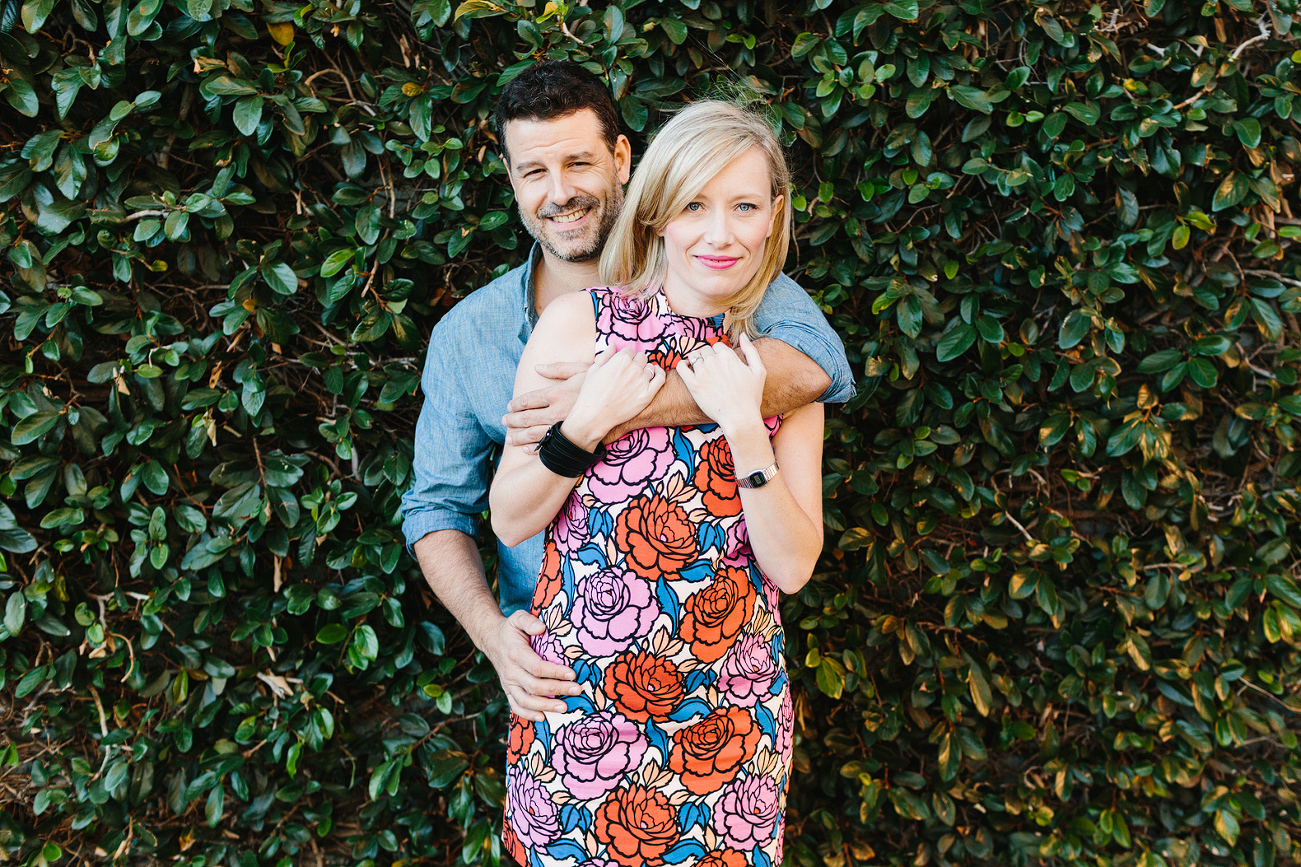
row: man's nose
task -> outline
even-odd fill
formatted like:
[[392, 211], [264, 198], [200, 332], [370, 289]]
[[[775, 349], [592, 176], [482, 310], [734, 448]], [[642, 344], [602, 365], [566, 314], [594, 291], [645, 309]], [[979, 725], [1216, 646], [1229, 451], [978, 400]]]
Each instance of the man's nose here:
[[569, 173], [564, 170], [550, 173], [548, 195], [553, 204], [562, 205], [575, 197], [577, 190], [569, 177]]

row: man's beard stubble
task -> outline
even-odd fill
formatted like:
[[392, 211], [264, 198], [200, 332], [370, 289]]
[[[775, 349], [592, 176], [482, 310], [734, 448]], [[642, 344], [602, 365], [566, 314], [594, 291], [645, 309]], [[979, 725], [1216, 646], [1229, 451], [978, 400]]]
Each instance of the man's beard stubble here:
[[[578, 263], [591, 261], [599, 257], [622, 207], [623, 195], [622, 188], [616, 185], [611, 195], [603, 201], [594, 196], [579, 195], [559, 206], [544, 209], [534, 216], [527, 216], [521, 211], [521, 220], [528, 232], [546, 253], [562, 261]], [[560, 250], [547, 234], [546, 218], [574, 210], [576, 208], [599, 209], [600, 217], [595, 238], [589, 237], [581, 246]]]

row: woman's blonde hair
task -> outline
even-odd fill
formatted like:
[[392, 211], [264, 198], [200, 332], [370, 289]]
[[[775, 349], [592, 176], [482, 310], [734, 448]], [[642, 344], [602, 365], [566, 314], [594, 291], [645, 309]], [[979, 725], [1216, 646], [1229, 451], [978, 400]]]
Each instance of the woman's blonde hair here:
[[600, 277], [605, 285], [620, 286], [632, 294], [644, 294], [662, 286], [668, 268], [661, 232], [717, 174], [752, 148], [760, 148], [768, 161], [771, 179], [771, 195], [775, 203], [771, 230], [758, 269], [750, 281], [728, 300], [725, 327], [734, 337], [743, 332], [757, 337], [752, 320], [768, 284], [778, 276], [785, 261], [791, 236], [790, 177], [783, 150], [769, 121], [756, 112], [725, 100], [710, 99], [696, 102], [680, 110], [655, 135], [632, 178], [622, 210], [610, 234], [600, 260]]

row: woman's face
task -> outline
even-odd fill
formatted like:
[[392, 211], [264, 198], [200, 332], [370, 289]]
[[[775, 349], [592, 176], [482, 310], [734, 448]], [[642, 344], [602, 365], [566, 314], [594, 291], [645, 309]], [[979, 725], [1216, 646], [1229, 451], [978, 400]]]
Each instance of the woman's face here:
[[677, 314], [692, 316], [711, 316], [725, 311], [729, 300], [755, 276], [763, 258], [766, 242], [772, 232], [774, 211], [781, 199], [771, 197], [772, 183], [768, 159], [756, 146], [747, 151], [714, 176], [660, 232], [664, 241], [667, 266], [665, 289], [670, 304]]

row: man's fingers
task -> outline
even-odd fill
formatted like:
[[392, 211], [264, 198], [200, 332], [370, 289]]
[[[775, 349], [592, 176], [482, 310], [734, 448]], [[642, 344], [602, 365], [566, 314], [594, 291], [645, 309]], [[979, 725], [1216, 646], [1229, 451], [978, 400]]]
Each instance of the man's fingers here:
[[533, 427], [540, 425], [548, 425], [559, 419], [552, 417], [551, 412], [545, 408], [535, 408], [511, 412], [504, 416], [502, 420], [505, 427], [509, 429], [521, 429]]
[[592, 366], [590, 362], [554, 362], [552, 363], [536, 365], [534, 370], [546, 379], [565, 380], [584, 373]]
[[519, 716], [536, 721], [543, 721], [545, 712], [563, 713], [567, 711], [567, 705], [562, 701], [553, 698], [536, 696], [516, 687], [507, 691], [507, 696], [514, 711]]
[[545, 631], [545, 624], [538, 618], [525, 610], [517, 610], [510, 615], [507, 622], [515, 628], [529, 635], [537, 635]]
[[528, 392], [518, 396], [509, 401], [507, 407], [512, 414], [528, 410], [543, 409], [551, 404], [549, 387]]
[[524, 428], [507, 428], [506, 444], [514, 446], [536, 447], [550, 427], [550, 424], [542, 424]]

